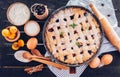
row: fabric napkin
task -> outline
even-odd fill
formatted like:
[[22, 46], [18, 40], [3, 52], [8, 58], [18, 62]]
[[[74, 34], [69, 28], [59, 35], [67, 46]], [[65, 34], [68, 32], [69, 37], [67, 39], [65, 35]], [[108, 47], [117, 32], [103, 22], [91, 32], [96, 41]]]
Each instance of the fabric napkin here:
[[[89, 4], [91, 2], [93, 2], [96, 6], [98, 9], [98, 10], [102, 10], [103, 11], [99, 11], [104, 15], [105, 15], [108, 20], [110, 23], [114, 28], [117, 34], [120, 36], [120, 28], [116, 26], [118, 25], [118, 23], [116, 18], [114, 8], [112, 2], [112, 0], [70, 0], [69, 2], [68, 0], [67, 6], [70, 5], [77, 5], [85, 7], [89, 9], [90, 11]], [[85, 64], [83, 65], [82, 65], [76, 68], [76, 74], [71, 74], [70, 75], [69, 70], [60, 70], [51, 66], [48, 66], [51, 71], [58, 77], [80, 77], [81, 75], [87, 67], [88, 65], [89, 64]], [[103, 53], [109, 52], [111, 51], [115, 51], [116, 49], [116, 48], [112, 46], [108, 40], [107, 40], [105, 36], [103, 39], [102, 45], [100, 49], [100, 53], [99, 52], [98, 56]], [[46, 53], [46, 56], [50, 55], [48, 54], [50, 53]]]

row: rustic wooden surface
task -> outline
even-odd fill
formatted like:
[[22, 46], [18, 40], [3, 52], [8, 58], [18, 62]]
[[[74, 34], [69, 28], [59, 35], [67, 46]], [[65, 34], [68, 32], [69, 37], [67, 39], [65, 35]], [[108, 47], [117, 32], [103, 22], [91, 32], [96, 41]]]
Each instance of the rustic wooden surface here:
[[[11, 48], [11, 43], [6, 42], [4, 38], [1, 36], [1, 32], [0, 35], [0, 77], [49, 77], [47, 76], [51, 77], [55, 77], [55, 76], [47, 67], [47, 66], [44, 68], [42, 72], [38, 72], [31, 75], [29, 75], [25, 72], [23, 71], [24, 69], [24, 67], [29, 66], [37, 65], [40, 64], [35, 62], [29, 63], [22, 63], [16, 60], [13, 55], [15, 53]], [[42, 3], [47, 4], [49, 9], [50, 13], [56, 9], [62, 6], [65, 6], [68, 1], [69, 0], [0, 0], [0, 31], [4, 28], [8, 26], [9, 25], [13, 25], [9, 23], [6, 17], [6, 11], [10, 4], [17, 1], [18, 2], [22, 2], [26, 4], [30, 8], [31, 5], [35, 3]], [[82, 75], [81, 77], [119, 77], [120, 75], [120, 54], [117, 51], [109, 53], [112, 54], [114, 58], [114, 61], [108, 66], [103, 67], [101, 68], [95, 69], [91, 69], [88, 67]], [[115, 10], [116, 12], [116, 14], [119, 24], [120, 27], [120, 0], [113, 0], [113, 3], [116, 10]], [[43, 28], [45, 20], [40, 21], [38, 20], [31, 14], [31, 19], [35, 20], [40, 24], [41, 28], [41, 29]], [[42, 44], [41, 46], [38, 46], [37, 49], [39, 49], [43, 55], [44, 54], [46, 53], [45, 49]], [[26, 34], [22, 33], [21, 38], [25, 40], [26, 43], [27, 41], [30, 37], [26, 36]], [[41, 32], [43, 31], [41, 30], [40, 34], [36, 37], [39, 39], [39, 43], [42, 43], [42, 36]], [[23, 31], [23, 25], [22, 27], [17, 27], [21, 30], [19, 31]], [[22, 49], [29, 50], [27, 49], [26, 49], [26, 45], [24, 48], [20, 48]]]

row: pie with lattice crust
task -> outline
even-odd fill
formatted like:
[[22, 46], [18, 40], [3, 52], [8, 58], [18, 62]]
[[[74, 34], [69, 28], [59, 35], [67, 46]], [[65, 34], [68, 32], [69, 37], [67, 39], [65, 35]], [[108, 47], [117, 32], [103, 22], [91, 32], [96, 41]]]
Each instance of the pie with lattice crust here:
[[46, 45], [51, 54], [58, 60], [64, 63], [71, 64], [80, 64], [85, 62], [92, 58], [98, 51], [99, 47], [100, 48], [102, 37], [100, 26], [98, 22], [91, 12], [83, 8], [82, 8], [75, 6], [70, 6], [66, 8], [63, 8], [60, 10], [56, 12], [52, 15], [48, 21], [47, 25], [46, 26], [45, 33], [45, 37]]

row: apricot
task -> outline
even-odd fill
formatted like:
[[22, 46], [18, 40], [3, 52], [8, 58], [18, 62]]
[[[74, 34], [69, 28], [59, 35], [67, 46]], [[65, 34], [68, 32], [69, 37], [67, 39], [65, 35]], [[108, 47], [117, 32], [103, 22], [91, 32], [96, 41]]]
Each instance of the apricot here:
[[3, 29], [2, 31], [2, 35], [5, 37], [9, 36], [10, 35], [10, 31], [7, 29]]
[[21, 39], [19, 40], [18, 41], [18, 45], [21, 47], [23, 47], [25, 44], [23, 40]]
[[11, 34], [7, 37], [10, 39], [14, 39], [16, 36], [16, 34]]
[[18, 50], [20, 47], [17, 42], [14, 42], [12, 45], [12, 49], [14, 50]]
[[13, 26], [11, 26], [10, 29], [9, 27], [10, 33], [15, 34], [16, 34], [18, 30], [17, 27]]

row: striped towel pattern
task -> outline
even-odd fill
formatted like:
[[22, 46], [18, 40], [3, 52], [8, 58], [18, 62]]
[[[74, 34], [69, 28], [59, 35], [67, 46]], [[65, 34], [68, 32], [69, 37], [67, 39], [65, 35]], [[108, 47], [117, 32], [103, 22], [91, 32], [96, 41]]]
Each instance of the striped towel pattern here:
[[[67, 5], [78, 5], [83, 6], [89, 9], [90, 9], [88, 5], [89, 5], [90, 2], [92, 2], [96, 5], [97, 5], [98, 10], [103, 10], [101, 13], [107, 17], [107, 18], [111, 24], [115, 29], [116, 32], [119, 33], [120, 33], [120, 28], [117, 27], [118, 23], [116, 18], [114, 8], [112, 2], [112, 0], [72, 0], [68, 1]], [[89, 64], [86, 64], [82, 65], [76, 68], [76, 73], [75, 74], [71, 74], [70, 75], [69, 70], [60, 70], [51, 66], [48, 66], [51, 71], [58, 77], [80, 77], [81, 75], [87, 67], [88, 65]], [[104, 36], [102, 45], [100, 49], [100, 53], [99, 52], [98, 56], [103, 53], [110, 52], [110, 51], [114, 51], [117, 49], [113, 47], [105, 37]], [[49, 56], [49, 53], [46, 53], [45, 56]], [[100, 5], [102, 4], [104, 3], [104, 7]], [[110, 15], [110, 17], [106, 16], [108, 15]], [[120, 34], [118, 34], [119, 35], [120, 37]]]

